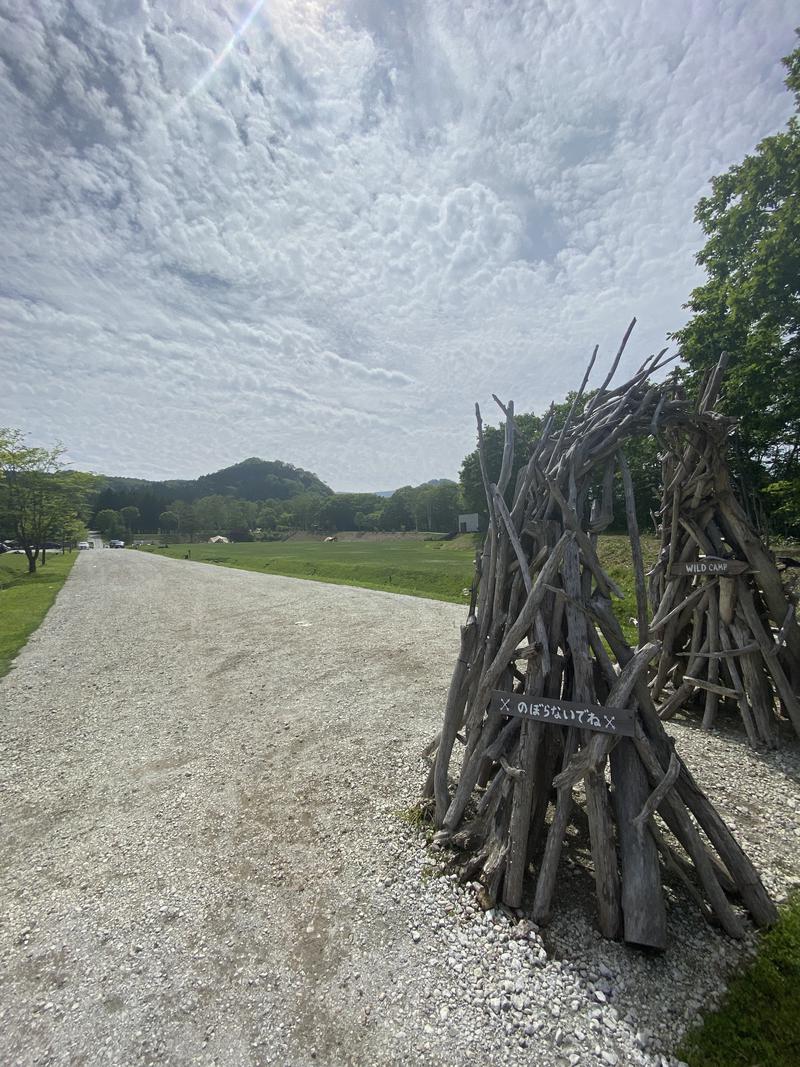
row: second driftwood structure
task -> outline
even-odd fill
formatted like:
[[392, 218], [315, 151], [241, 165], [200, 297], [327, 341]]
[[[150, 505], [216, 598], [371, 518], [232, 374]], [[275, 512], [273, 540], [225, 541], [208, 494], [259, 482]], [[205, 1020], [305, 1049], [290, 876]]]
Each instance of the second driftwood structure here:
[[[571, 822], [588, 827], [600, 930], [605, 936], [660, 949], [667, 943], [662, 865], [683, 883], [702, 911], [736, 938], [744, 933], [743, 919], [728, 898], [736, 894], [757, 925], [774, 923], [777, 913], [753, 865], [677, 753], [660, 720], [648, 684], [648, 666], [659, 657], [660, 644], [649, 640], [647, 593], [631, 478], [621, 449], [626, 439], [687, 419], [686, 407], [649, 381], [664, 364], [663, 354], [648, 359], [630, 381], [615, 389], [609, 386], [632, 328], [632, 322], [604, 384], [580, 410], [595, 353], [564, 425], [556, 429], [552, 412], [509, 494], [516, 438], [513, 403], [504, 406], [505, 443], [498, 483], [490, 483], [485, 463], [480, 412], [477, 407], [480, 458], [491, 524], [476, 569], [470, 608], [448, 694], [441, 732], [428, 748], [431, 767], [425, 791], [436, 825], [435, 843], [455, 850], [464, 877], [481, 881], [487, 899], [519, 907], [530, 863], [536, 861], [533, 919], [542, 924], [550, 919], [565, 833]], [[633, 652], [612, 612], [611, 597], [620, 593], [598, 558], [595, 538], [611, 522], [614, 478], [618, 469], [623, 482], [638, 606], [639, 649]], [[636, 728], [632, 737], [596, 732], [590, 718], [569, 708], [634, 709]], [[512, 693], [519, 706], [544, 708], [549, 722], [503, 712]]]
[[788, 599], [772, 554], [765, 547], [733, 490], [726, 454], [733, 421], [714, 413], [714, 407], [726, 364], [725, 356], [707, 379], [693, 418], [665, 425], [659, 434], [663, 448], [660, 556], [650, 576], [651, 630], [663, 643], [651, 692], [663, 721], [701, 698], [703, 728], [712, 728], [721, 700], [737, 708], [751, 746], [777, 747], [779, 714], [789, 719], [800, 737], [800, 632], [795, 617], [795, 605]]

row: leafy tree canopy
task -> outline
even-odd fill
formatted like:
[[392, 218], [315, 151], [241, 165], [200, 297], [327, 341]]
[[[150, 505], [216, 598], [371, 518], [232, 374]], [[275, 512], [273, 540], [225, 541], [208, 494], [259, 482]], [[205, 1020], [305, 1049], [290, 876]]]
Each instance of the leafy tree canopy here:
[[173, 511], [165, 511], [160, 514], [159, 519], [159, 525], [162, 532], [167, 533], [177, 532], [179, 525], [179, 519], [177, 514]]
[[693, 315], [685, 327], [675, 333], [688, 368], [686, 379], [695, 389], [723, 350], [731, 356], [723, 403], [724, 409], [739, 419], [740, 442], [747, 456], [765, 471], [764, 481], [783, 482], [790, 488], [800, 473], [800, 119], [800, 47], [782, 61], [787, 69], [786, 85], [795, 97], [796, 110], [784, 130], [760, 142], [753, 154], [711, 181], [711, 194], [699, 201], [694, 215], [708, 238], [696, 261], [707, 271], [708, 280], [693, 291], [687, 306]]
[[95, 476], [65, 469], [62, 459], [64, 451], [59, 445], [49, 449], [29, 446], [23, 433], [17, 429], [0, 428], [0, 530], [7, 536], [12, 536], [25, 552], [30, 573], [35, 571], [38, 558], [44, 562], [47, 541], [69, 537], [82, 525], [88, 495], [96, 481]]
[[119, 537], [125, 530], [124, 523], [120, 513], [112, 509], [106, 508], [96, 513], [94, 520], [94, 524], [99, 532], [107, 539], [114, 539]]

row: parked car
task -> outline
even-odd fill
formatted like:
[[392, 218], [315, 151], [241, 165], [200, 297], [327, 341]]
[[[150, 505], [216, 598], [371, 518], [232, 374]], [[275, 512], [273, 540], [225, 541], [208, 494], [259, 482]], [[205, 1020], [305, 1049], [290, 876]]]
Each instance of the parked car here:
[[90, 543], [85, 541], [80, 541], [82, 542], [78, 542], [77, 548], [80, 550], [87, 550], [91, 547]]
[[124, 548], [126, 543], [122, 540], [114, 539], [109, 541], [109, 548]]

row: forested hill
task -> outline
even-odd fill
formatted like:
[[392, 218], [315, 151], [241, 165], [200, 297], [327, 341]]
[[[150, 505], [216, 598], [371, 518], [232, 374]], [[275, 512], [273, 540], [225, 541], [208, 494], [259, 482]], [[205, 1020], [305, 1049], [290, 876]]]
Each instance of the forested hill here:
[[320, 495], [330, 495], [333, 491], [314, 474], [280, 461], [268, 461], [252, 457], [231, 466], [192, 480], [172, 480], [156, 481], [122, 477], [104, 476], [103, 480], [107, 489], [120, 494], [147, 492], [171, 499], [180, 499], [190, 502], [205, 496], [217, 494], [232, 496], [245, 500], [256, 501], [267, 499], [288, 499], [300, 493], [311, 492]]
[[213, 473], [201, 476], [193, 482], [186, 482], [181, 484], [189, 488], [190, 496], [183, 498], [190, 500], [214, 494], [232, 495], [244, 500], [257, 501], [268, 499], [287, 499], [304, 492], [311, 492], [320, 495], [330, 495], [334, 491], [313, 473], [280, 461], [267, 461], [252, 457], [232, 466]]
[[204, 497], [220, 495], [248, 501], [287, 500], [300, 494], [311, 493], [321, 496], [332, 496], [332, 489], [311, 472], [280, 461], [267, 461], [253, 457], [236, 464], [192, 480], [175, 480], [153, 481], [142, 479], [107, 476], [102, 477], [102, 487], [93, 507], [96, 512], [106, 508], [118, 510], [126, 506], [138, 507], [145, 524], [156, 528], [158, 515], [168, 505], [177, 500], [191, 503]]

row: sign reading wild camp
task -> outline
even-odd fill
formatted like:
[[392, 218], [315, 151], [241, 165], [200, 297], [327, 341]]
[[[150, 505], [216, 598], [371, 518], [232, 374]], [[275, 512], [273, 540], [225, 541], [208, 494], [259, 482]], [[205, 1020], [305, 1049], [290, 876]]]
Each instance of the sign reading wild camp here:
[[579, 727], [593, 731], [631, 737], [637, 736], [636, 711], [632, 709], [623, 709], [548, 698], [533, 698], [520, 694], [502, 691], [493, 691], [489, 711], [567, 727]]
[[712, 557], [704, 557], [695, 561], [673, 564], [671, 571], [671, 577], [681, 577], [695, 575], [720, 575], [724, 576], [741, 574], [747, 570], [750, 565], [745, 561]]

